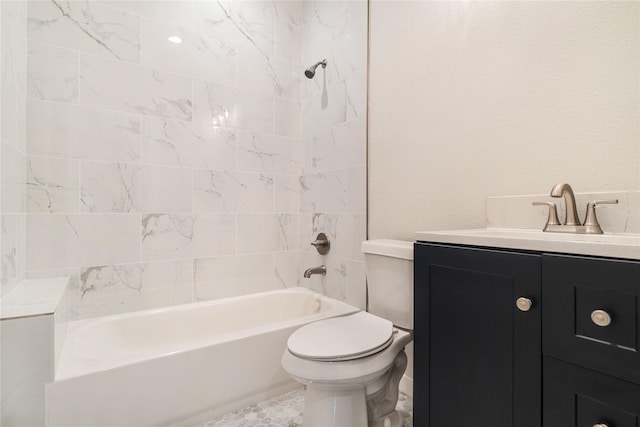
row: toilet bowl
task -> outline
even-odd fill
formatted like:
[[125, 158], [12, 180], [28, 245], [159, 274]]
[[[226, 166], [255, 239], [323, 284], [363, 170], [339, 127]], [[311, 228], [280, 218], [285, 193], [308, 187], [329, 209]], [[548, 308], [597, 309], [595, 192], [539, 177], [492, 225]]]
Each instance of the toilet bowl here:
[[[413, 243], [406, 242], [382, 240], [363, 242], [369, 287], [370, 308], [376, 305], [378, 312], [386, 313], [385, 318], [364, 310], [347, 316], [318, 321], [300, 328], [290, 336], [282, 358], [282, 367], [293, 378], [306, 386], [302, 427], [399, 427], [403, 422], [395, 411], [399, 390], [399, 383], [406, 368], [407, 360], [404, 348], [412, 339], [413, 295]], [[372, 303], [372, 292], [385, 300]], [[382, 285], [376, 283], [376, 278], [381, 279]]]

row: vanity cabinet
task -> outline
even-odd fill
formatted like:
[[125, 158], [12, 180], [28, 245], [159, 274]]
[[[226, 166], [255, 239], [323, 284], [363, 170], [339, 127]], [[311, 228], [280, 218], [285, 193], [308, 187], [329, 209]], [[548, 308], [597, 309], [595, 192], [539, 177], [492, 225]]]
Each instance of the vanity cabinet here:
[[543, 418], [545, 427], [628, 427], [640, 426], [640, 262], [565, 255], [544, 255], [542, 259], [543, 319], [544, 386], [543, 397]]
[[[415, 266], [414, 406], [414, 425], [422, 427], [527, 427], [540, 426], [541, 386], [541, 366], [540, 255], [536, 254], [452, 246], [440, 244], [416, 243], [414, 252]], [[522, 310], [516, 306], [518, 298], [527, 298], [520, 300]]]
[[465, 246], [452, 244], [419, 242], [415, 244], [414, 385], [414, 425], [421, 427], [535, 427], [640, 427], [640, 261]]

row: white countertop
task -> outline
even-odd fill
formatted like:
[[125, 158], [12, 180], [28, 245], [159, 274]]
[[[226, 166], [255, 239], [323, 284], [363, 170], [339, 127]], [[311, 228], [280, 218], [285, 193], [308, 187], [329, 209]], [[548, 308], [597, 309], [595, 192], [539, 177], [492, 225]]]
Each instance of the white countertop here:
[[640, 234], [611, 234], [595, 235], [543, 232], [539, 230], [527, 229], [485, 228], [481, 229], [424, 231], [416, 232], [416, 240], [437, 243], [463, 244], [477, 246], [503, 248], [584, 255], [602, 256], [607, 257], [640, 260]]
[[53, 314], [66, 288], [69, 279], [65, 277], [58, 278], [25, 280], [0, 300], [0, 319], [5, 320], [14, 318]]

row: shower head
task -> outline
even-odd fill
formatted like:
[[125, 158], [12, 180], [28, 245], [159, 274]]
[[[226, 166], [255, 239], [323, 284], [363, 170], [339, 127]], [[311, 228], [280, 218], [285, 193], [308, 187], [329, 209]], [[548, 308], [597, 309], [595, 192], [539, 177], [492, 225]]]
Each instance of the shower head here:
[[310, 67], [306, 69], [304, 73], [307, 78], [312, 79], [315, 75], [315, 71], [318, 66], [322, 65], [323, 70], [326, 67], [327, 63], [326, 59], [323, 59], [323, 60], [316, 63]]

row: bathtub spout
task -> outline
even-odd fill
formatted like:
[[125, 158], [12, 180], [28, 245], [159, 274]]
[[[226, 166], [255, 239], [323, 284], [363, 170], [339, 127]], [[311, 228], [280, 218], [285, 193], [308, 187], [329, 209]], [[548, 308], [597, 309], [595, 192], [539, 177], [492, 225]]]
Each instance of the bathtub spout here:
[[314, 274], [326, 275], [326, 268], [323, 264], [321, 266], [313, 268], [307, 269], [304, 273], [304, 278], [309, 278]]

